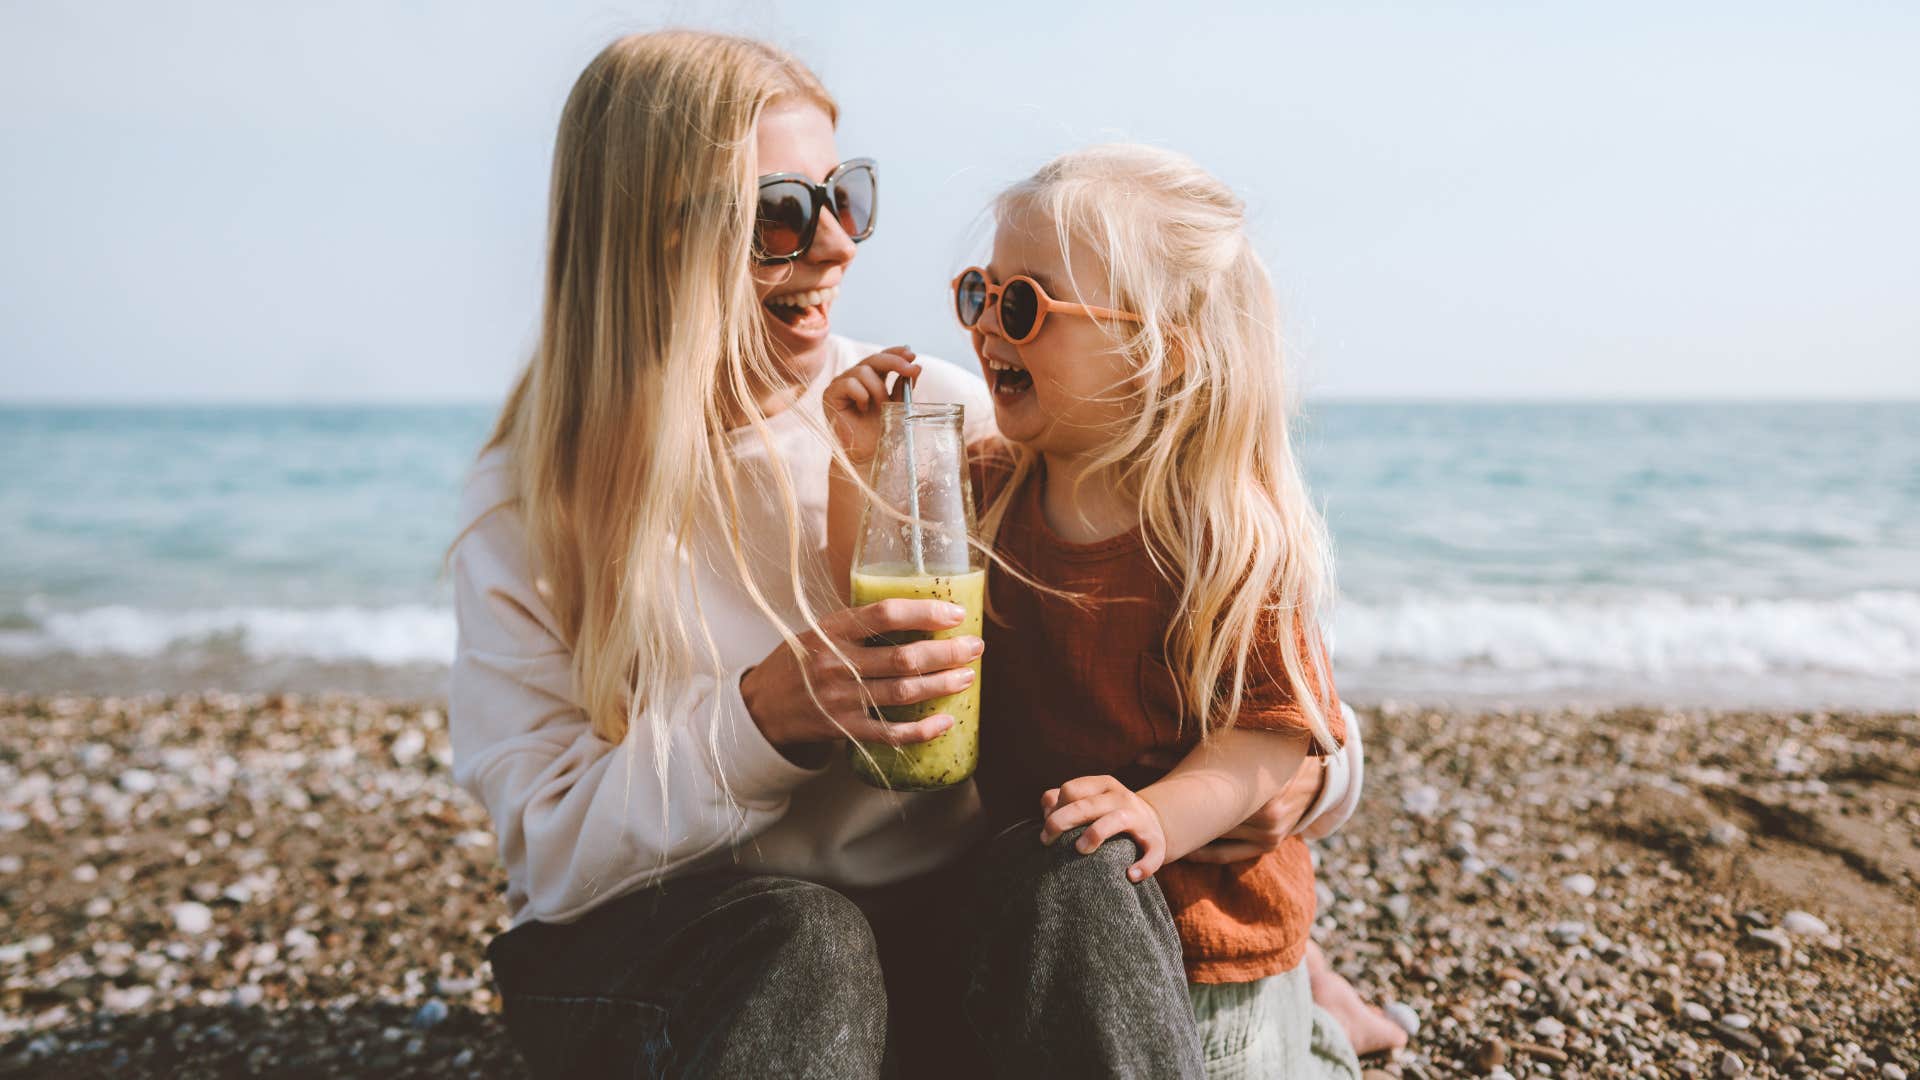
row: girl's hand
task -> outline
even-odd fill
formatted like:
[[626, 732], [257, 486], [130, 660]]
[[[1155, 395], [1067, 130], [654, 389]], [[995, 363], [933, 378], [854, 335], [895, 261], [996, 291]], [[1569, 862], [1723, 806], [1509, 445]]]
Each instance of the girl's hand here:
[[1126, 872], [1129, 880], [1137, 883], [1146, 880], [1163, 865], [1167, 840], [1159, 813], [1149, 802], [1111, 776], [1095, 776], [1076, 779], [1043, 794], [1041, 806], [1044, 819], [1041, 840], [1049, 845], [1066, 832], [1083, 825], [1089, 826], [1076, 843], [1076, 851], [1090, 855], [1107, 840], [1122, 834], [1132, 835], [1142, 850], [1142, 857]]
[[[973, 671], [967, 665], [984, 651], [983, 639], [969, 636], [918, 641], [896, 646], [866, 644], [875, 636], [904, 631], [943, 631], [959, 625], [966, 615], [960, 606], [933, 600], [890, 599], [836, 612], [819, 621], [825, 636], [813, 630], [799, 636], [799, 654], [783, 643], [741, 677], [740, 690], [749, 714], [771, 744], [782, 749], [848, 737], [900, 747], [927, 741], [951, 729], [955, 719], [946, 713], [909, 723], [893, 723], [869, 713], [868, 703], [884, 706], [913, 704], [960, 691], [973, 682]], [[851, 659], [863, 682], [833, 653], [833, 645]]]
[[847, 456], [856, 464], [865, 464], [874, 458], [883, 426], [879, 406], [890, 399], [885, 376], [890, 373], [904, 380], [916, 379], [921, 369], [910, 346], [897, 346], [868, 357], [831, 381], [823, 393], [823, 405], [828, 421]]
[[[1327, 769], [1325, 757], [1310, 756], [1277, 796], [1265, 804], [1244, 822], [1213, 841], [1183, 856], [1182, 861], [1213, 864], [1233, 863], [1259, 857], [1278, 849], [1285, 840], [1299, 832], [1305, 817], [1319, 797]], [[1178, 764], [1178, 755], [1164, 751], [1152, 751], [1142, 757], [1138, 764], [1165, 770]]]

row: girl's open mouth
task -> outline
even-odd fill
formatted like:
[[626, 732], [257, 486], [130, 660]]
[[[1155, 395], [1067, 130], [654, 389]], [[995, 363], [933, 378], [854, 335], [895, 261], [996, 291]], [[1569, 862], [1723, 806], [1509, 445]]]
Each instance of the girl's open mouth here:
[[1030, 373], [1024, 368], [987, 358], [985, 364], [994, 395], [997, 399], [1008, 402], [1016, 400], [1032, 390], [1033, 382]]
[[786, 325], [799, 330], [817, 330], [828, 324], [828, 311], [839, 292], [837, 285], [800, 291], [771, 297], [762, 302], [766, 308]]

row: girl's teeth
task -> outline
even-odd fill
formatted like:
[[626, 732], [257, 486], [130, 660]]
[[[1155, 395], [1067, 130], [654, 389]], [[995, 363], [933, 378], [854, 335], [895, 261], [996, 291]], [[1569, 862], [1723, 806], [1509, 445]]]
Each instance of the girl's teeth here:
[[811, 290], [804, 292], [773, 297], [767, 301], [770, 305], [799, 308], [807, 308], [825, 303], [837, 296], [838, 288], [835, 286], [822, 289]]

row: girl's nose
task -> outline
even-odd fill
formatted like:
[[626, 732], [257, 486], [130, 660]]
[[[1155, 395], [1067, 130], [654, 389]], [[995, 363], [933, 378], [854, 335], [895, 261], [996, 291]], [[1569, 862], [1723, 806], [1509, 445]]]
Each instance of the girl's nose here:
[[855, 245], [841, 226], [836, 215], [828, 208], [821, 213], [811, 244], [803, 256], [806, 262], [824, 265], [842, 265], [851, 261], [855, 253]]
[[996, 298], [990, 297], [985, 303], [982, 311], [975, 323], [974, 328], [985, 334], [1006, 339], [998, 317], [999, 305]]

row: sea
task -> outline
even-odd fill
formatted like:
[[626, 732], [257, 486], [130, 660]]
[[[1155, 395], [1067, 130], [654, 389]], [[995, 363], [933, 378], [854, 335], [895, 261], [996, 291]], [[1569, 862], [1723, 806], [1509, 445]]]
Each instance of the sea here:
[[[1300, 453], [1334, 539], [1340, 597], [1329, 618], [1339, 687], [1353, 701], [1529, 706], [1560, 703], [1914, 710], [1920, 707], [1920, 403], [1309, 403], [1297, 428]], [[458, 489], [492, 422], [492, 406], [112, 407], [0, 407], [0, 689], [121, 693], [200, 688], [438, 694], [456, 643], [444, 554], [454, 534]]]

